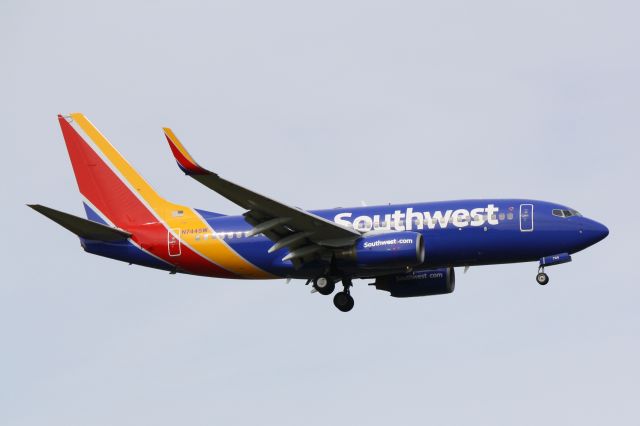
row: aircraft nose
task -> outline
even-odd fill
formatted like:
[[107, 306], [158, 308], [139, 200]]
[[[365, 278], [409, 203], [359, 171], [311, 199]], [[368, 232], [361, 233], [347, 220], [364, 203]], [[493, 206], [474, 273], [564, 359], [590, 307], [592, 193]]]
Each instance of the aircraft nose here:
[[589, 245], [592, 245], [602, 240], [607, 237], [609, 233], [609, 229], [604, 225], [596, 221], [590, 219], [586, 219], [582, 229], [583, 236], [587, 239]]

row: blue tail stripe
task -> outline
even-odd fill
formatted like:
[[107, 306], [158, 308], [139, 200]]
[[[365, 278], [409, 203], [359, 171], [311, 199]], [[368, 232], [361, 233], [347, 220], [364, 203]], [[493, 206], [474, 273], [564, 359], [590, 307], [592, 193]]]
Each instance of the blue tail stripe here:
[[83, 201], [84, 208], [86, 213], [87, 219], [96, 222], [106, 225], [108, 225], [108, 223], [96, 212], [84, 202]]

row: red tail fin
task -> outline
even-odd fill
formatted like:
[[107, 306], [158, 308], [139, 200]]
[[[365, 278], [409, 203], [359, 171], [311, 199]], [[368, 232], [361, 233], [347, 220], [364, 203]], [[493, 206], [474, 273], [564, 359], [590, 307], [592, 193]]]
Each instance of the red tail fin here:
[[80, 191], [89, 207], [105, 219], [119, 227], [141, 224], [157, 221], [156, 216], [173, 207], [180, 207], [166, 201], [149, 185], [93, 125], [81, 114], [76, 113], [64, 116], [59, 115], [59, 121]]

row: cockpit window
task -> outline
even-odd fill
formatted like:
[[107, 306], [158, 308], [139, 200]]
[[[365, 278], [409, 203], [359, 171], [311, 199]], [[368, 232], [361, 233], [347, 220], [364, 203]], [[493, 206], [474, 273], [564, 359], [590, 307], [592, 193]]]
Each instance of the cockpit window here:
[[556, 209], [552, 209], [552, 213], [554, 216], [566, 218], [574, 216], [582, 216], [578, 211], [570, 209], [566, 210]]

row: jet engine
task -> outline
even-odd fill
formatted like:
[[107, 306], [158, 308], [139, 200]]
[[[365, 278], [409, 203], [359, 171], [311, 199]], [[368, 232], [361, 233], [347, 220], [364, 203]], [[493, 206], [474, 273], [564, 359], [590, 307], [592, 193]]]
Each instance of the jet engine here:
[[354, 262], [358, 267], [371, 268], [382, 268], [405, 267], [416, 266], [424, 262], [425, 254], [424, 242], [421, 234], [414, 232], [404, 231], [402, 232], [392, 232], [374, 235], [366, 235], [357, 240], [354, 246], [347, 250], [337, 255], [338, 258], [353, 264]]
[[375, 285], [376, 289], [390, 292], [390, 295], [394, 297], [409, 297], [426, 296], [453, 293], [455, 286], [455, 272], [453, 267], [427, 270], [417, 270], [408, 274], [394, 275], [378, 277], [372, 285]]

